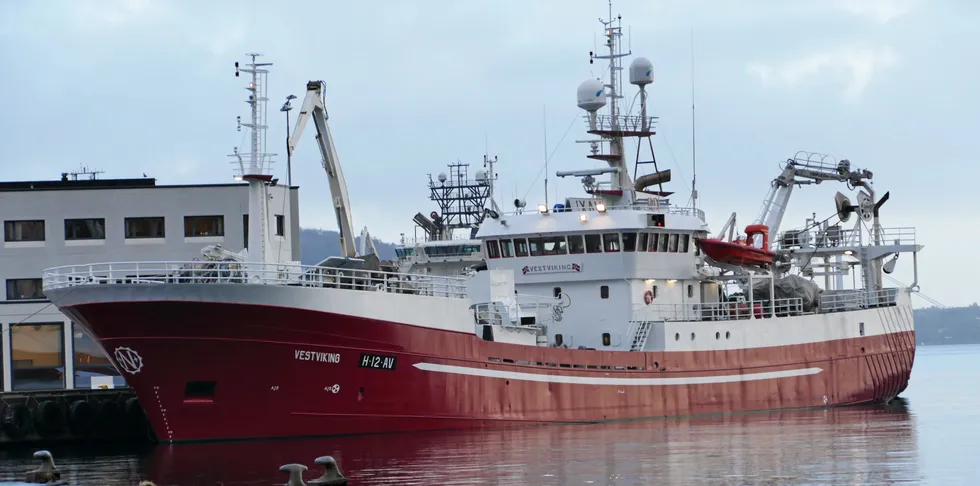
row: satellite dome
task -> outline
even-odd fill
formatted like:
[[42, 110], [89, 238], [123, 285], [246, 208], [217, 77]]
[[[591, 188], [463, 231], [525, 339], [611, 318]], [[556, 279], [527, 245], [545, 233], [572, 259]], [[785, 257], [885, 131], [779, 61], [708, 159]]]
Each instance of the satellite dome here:
[[487, 178], [487, 173], [482, 170], [478, 170], [475, 175], [476, 181], [482, 182], [486, 180]]
[[647, 59], [643, 57], [637, 57], [630, 64], [629, 69], [630, 83], [636, 85], [641, 86], [652, 83], [654, 81], [653, 74], [653, 67], [651, 62]]
[[446, 173], [443, 172], [438, 175], [438, 179], [439, 181], [444, 183], [447, 179], [447, 177]]
[[606, 105], [606, 97], [605, 88], [601, 81], [597, 79], [589, 79], [580, 84], [577, 91], [577, 106], [585, 110], [592, 112], [596, 111]]

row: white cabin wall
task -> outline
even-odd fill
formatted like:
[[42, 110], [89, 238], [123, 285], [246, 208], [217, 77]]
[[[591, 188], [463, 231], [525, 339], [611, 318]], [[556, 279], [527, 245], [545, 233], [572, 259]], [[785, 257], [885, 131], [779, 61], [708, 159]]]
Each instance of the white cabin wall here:
[[[517, 285], [517, 291], [522, 294], [552, 297], [555, 287], [561, 287], [563, 312], [561, 321], [549, 323], [548, 328], [549, 343], [554, 343], [555, 334], [563, 334], [563, 344], [573, 348], [584, 346], [597, 349], [612, 350], [628, 349], [627, 334], [632, 307], [631, 302], [632, 290], [630, 282], [622, 279], [584, 282], [560, 282], [525, 284]], [[610, 347], [602, 344], [602, 335], [605, 331], [610, 334]], [[601, 298], [603, 285], [609, 287], [608, 299]]]

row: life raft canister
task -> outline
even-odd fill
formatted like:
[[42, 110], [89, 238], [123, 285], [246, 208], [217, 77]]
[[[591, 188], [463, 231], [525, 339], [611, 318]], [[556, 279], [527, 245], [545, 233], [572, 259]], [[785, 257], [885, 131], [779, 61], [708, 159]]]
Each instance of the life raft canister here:
[[646, 305], [650, 305], [654, 299], [654, 295], [652, 291], [651, 290], [647, 290], [644, 294], [644, 301]]

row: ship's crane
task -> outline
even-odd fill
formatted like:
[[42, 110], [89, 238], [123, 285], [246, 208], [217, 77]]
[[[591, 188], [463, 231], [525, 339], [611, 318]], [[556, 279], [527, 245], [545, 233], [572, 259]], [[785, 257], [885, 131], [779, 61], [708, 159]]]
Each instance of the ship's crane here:
[[290, 156], [294, 153], [297, 142], [302, 135], [308, 120], [312, 118], [317, 131], [317, 140], [322, 159], [322, 165], [329, 179], [330, 189], [340, 234], [341, 251], [345, 257], [351, 258], [356, 257], [352, 218], [346, 184], [340, 165], [339, 160], [327, 122], [328, 116], [324, 101], [325, 85], [324, 81], [309, 81], [307, 85], [307, 92], [293, 132], [289, 137], [287, 145], [287, 150]]
[[869, 170], [852, 169], [849, 161], [844, 159], [837, 163], [829, 156], [804, 152], [798, 152], [794, 158], [788, 159], [782, 173], [774, 179], [756, 223], [768, 226], [770, 234], [777, 234], [794, 186], [808, 184], [818, 184], [824, 181], [835, 181], [847, 183], [851, 187], [861, 186], [868, 190], [873, 202], [874, 198], [874, 191], [866, 181], [872, 178], [872, 174]]

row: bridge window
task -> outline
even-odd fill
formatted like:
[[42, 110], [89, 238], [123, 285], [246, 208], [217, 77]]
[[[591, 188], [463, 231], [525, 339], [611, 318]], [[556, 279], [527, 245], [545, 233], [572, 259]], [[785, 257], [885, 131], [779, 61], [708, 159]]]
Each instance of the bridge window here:
[[658, 234], [657, 249], [658, 252], [666, 252], [668, 245], [668, 234]]
[[528, 256], [528, 251], [527, 240], [524, 238], [518, 238], [513, 240], [515, 248], [515, 255], [518, 257], [524, 257]]
[[651, 233], [649, 236], [648, 247], [648, 251], [652, 252], [656, 252], [660, 250], [658, 250], [659, 234], [655, 233]]
[[487, 241], [488, 254], [489, 258], [500, 258], [500, 252], [499, 248], [498, 241], [494, 240]]
[[500, 241], [501, 256], [505, 258], [509, 258], [514, 256], [514, 252], [513, 241], [509, 239], [501, 240]]
[[185, 237], [197, 237], [224, 236], [223, 216], [185, 216], [184, 221]]
[[639, 238], [637, 244], [637, 251], [647, 251], [648, 240], [649, 234], [644, 232], [639, 233]]
[[583, 240], [583, 235], [568, 235], [567, 239], [568, 243], [568, 252], [571, 254], [581, 254], [585, 252], [585, 246]]
[[689, 243], [690, 235], [686, 234], [680, 234], [680, 252], [685, 253], [689, 252]]
[[623, 251], [627, 252], [631, 252], [635, 251], [636, 246], [637, 234], [632, 232], [626, 232], [622, 234], [622, 241]]
[[669, 237], [669, 252], [677, 252], [678, 250], [678, 234], [670, 234]]
[[45, 224], [44, 220], [33, 220], [29, 221], [4, 221], [4, 234], [6, 242], [35, 241], [45, 241]]
[[618, 233], [608, 233], [602, 235], [603, 239], [603, 248], [605, 252], [620, 252], [620, 238]]
[[608, 299], [609, 295], [609, 287], [606, 285], [604, 285], [600, 287], [600, 295], [601, 299]]
[[543, 243], [544, 238], [528, 238], [528, 243], [530, 250], [530, 256], [541, 256], [544, 254]]
[[567, 253], [567, 250], [564, 236], [557, 236], [559, 237], [544, 238], [544, 255], [563, 255]]
[[601, 253], [602, 251], [601, 237], [597, 234], [586, 234], [585, 237], [585, 245], [587, 253]]
[[64, 219], [65, 240], [105, 240], [105, 218], [90, 218], [88, 219]]

